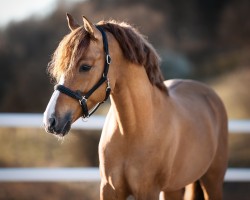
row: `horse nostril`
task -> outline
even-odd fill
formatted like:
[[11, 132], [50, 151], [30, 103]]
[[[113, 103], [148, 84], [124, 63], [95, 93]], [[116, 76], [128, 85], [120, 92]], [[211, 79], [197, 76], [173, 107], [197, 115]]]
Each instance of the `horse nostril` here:
[[48, 128], [49, 132], [51, 132], [51, 133], [55, 131], [56, 121], [57, 120], [53, 117], [51, 118], [49, 118], [48, 123], [49, 121]]
[[49, 118], [49, 122], [50, 126], [55, 126], [56, 122], [55, 118]]

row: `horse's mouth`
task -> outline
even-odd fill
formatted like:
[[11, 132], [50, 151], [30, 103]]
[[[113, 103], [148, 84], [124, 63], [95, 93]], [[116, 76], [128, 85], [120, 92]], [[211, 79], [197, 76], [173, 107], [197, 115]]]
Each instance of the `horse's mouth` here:
[[67, 135], [71, 128], [71, 121], [67, 121], [64, 126], [61, 132], [62, 136], [63, 136]]

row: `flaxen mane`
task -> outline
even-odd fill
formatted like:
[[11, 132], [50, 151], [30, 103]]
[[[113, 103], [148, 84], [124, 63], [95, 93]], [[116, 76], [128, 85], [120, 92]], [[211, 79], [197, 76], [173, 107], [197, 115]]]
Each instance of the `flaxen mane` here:
[[[145, 68], [150, 81], [154, 85], [155, 85], [160, 89], [165, 91], [167, 90], [163, 82], [164, 79], [159, 66], [160, 59], [154, 48], [148, 42], [138, 31], [129, 25], [125, 23], [119, 23], [112, 20], [107, 22], [103, 21], [99, 22], [97, 25], [103, 28], [107, 31], [114, 35], [120, 46], [124, 55], [124, 57], [133, 63], [145, 66]], [[88, 33], [81, 27], [64, 37], [64, 39], [60, 43], [57, 49], [54, 54], [49, 66], [49, 73], [58, 80], [60, 77], [61, 73], [69, 72], [72, 67], [71, 64], [75, 60], [77, 61], [84, 52], [88, 46], [90, 42], [90, 37]]]

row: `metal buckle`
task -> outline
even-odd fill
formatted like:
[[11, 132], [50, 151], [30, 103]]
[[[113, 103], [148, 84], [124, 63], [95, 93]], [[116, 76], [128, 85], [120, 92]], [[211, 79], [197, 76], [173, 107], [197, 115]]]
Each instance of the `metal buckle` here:
[[106, 83], [107, 81], [107, 86], [106, 91], [110, 89], [111, 89], [109, 78], [107, 78]]
[[88, 115], [84, 115], [85, 111], [84, 113], [84, 110], [83, 111], [82, 121], [83, 120], [84, 121], [88, 121], [86, 120], [90, 117], [87, 106], [87, 101], [88, 99], [84, 96], [83, 95], [80, 101], [79, 99], [79, 102], [82, 107], [82, 109], [83, 109], [85, 109], [86, 107]]
[[85, 96], [81, 96], [83, 97], [79, 100], [80, 105], [84, 105], [82, 103], [82, 101], [86, 101], [84, 102], [86, 103], [88, 99], [85, 98]]
[[111, 57], [108, 53], [106, 56], [106, 60], [107, 64], [111, 64]]

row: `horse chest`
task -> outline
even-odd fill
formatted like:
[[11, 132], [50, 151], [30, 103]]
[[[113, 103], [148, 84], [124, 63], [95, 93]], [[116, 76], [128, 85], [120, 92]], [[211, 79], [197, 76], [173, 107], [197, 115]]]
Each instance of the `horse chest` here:
[[[147, 143], [140, 140], [131, 142], [124, 140], [119, 140], [118, 138], [110, 139], [109, 143], [103, 142], [100, 143], [100, 147], [101, 151], [99, 155], [100, 155], [100, 166], [102, 169], [104, 178], [110, 182], [116, 187], [120, 187], [120, 185], [127, 184], [129, 188], [134, 189], [138, 187], [141, 187], [141, 185], [151, 184], [155, 181], [155, 185], [159, 182], [156, 177], [161, 177], [159, 175], [161, 171], [160, 167], [162, 162], [162, 156], [159, 152], [156, 145]], [[140, 182], [140, 186], [138, 184]]]

